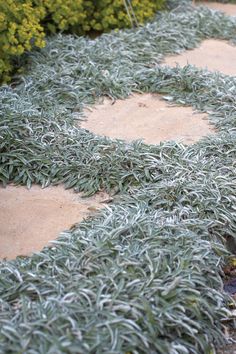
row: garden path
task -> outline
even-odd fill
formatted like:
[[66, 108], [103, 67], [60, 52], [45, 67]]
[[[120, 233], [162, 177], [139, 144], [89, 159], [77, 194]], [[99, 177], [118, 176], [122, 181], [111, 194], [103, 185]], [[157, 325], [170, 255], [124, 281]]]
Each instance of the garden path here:
[[232, 16], [236, 16], [236, 4], [225, 4], [217, 2], [211, 2], [201, 1], [196, 4], [198, 5], [202, 5], [207, 6], [212, 9], [214, 10], [218, 10], [223, 12], [228, 15]]
[[[52, 240], [62, 231], [69, 228], [75, 223], [80, 221], [87, 216], [94, 210], [103, 206], [100, 202], [108, 197], [103, 194], [85, 200], [71, 191], [65, 191], [63, 187], [49, 187], [46, 192], [35, 185], [30, 191], [22, 187], [9, 186], [5, 189], [0, 188], [0, 223], [5, 227], [0, 230], [0, 259], [5, 257], [11, 259], [19, 255], [28, 255], [35, 251], [39, 251]], [[88, 116], [88, 121], [82, 123], [82, 127], [93, 131], [99, 135], [106, 135], [115, 138], [127, 139], [129, 141], [144, 138], [145, 142], [153, 144], [166, 140], [175, 140], [190, 144], [195, 142], [203, 136], [215, 133], [213, 129], [208, 123], [206, 114], [198, 114], [188, 107], [169, 106], [167, 102], [154, 95], [147, 94], [143, 95], [134, 95], [129, 99], [121, 101], [117, 100], [114, 104], [106, 100], [104, 105], [95, 106]], [[199, 48], [174, 57], [170, 57], [165, 60], [168, 65], [173, 65], [177, 62], [182, 65], [189, 63], [230, 74], [236, 76], [236, 48], [222, 41], [205, 40]], [[228, 13], [234, 14], [236, 5], [229, 5], [212, 3], [208, 6], [223, 10]], [[155, 125], [159, 123], [159, 128], [155, 130]], [[27, 223], [23, 221], [27, 214]], [[144, 119], [150, 117], [149, 121]], [[159, 116], [155, 115], [158, 111]]]

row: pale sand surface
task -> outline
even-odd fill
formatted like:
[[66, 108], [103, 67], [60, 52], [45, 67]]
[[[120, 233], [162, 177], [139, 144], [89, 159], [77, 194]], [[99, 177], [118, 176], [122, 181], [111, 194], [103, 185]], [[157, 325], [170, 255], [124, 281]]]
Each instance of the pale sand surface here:
[[129, 142], [139, 139], [143, 139], [147, 144], [158, 144], [163, 141], [173, 140], [189, 144], [197, 142], [201, 137], [215, 133], [213, 127], [207, 120], [207, 115], [194, 112], [191, 107], [175, 106], [171, 106], [158, 95], [152, 94], [133, 94], [130, 98], [123, 100], [117, 100], [113, 105], [111, 100], [105, 99], [103, 104], [95, 105], [92, 110], [86, 112], [87, 120], [82, 122], [82, 127], [93, 132], [97, 135], [120, 139], [123, 139]]
[[12, 259], [19, 255], [29, 255], [33, 252], [39, 251], [51, 241], [56, 239], [62, 231], [69, 229], [72, 225], [80, 221], [106, 205], [101, 202], [108, 198], [107, 193], [101, 193], [89, 198], [81, 198], [80, 194], [75, 193], [71, 190], [65, 190], [62, 186], [50, 187], [43, 189], [38, 186], [34, 186], [29, 190], [25, 187], [14, 186], [10, 185], [5, 188], [0, 187], [0, 259], [6, 258]]
[[218, 71], [231, 76], [236, 76], [236, 46], [231, 45], [225, 41], [210, 39], [204, 40], [198, 48], [192, 50], [188, 50], [184, 52], [179, 55], [170, 56], [165, 58], [164, 65], [175, 66], [178, 64], [181, 68], [182, 67], [188, 64], [194, 65], [201, 68], [206, 68], [211, 71]]
[[196, 2], [196, 5], [202, 5], [207, 6], [212, 9], [214, 10], [218, 10], [225, 13], [226, 14], [232, 16], [236, 16], [236, 4], [226, 4], [214, 2], [206, 2], [199, 1], [201, 2]]

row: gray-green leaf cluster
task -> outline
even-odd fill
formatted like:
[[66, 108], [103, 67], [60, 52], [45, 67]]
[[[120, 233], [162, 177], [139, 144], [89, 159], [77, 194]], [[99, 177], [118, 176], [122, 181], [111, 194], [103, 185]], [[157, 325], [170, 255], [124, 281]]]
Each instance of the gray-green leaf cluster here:
[[[31, 54], [28, 59], [28, 74], [17, 78], [11, 86], [3, 86], [0, 90], [0, 181], [5, 185], [11, 182], [28, 185], [37, 183], [43, 186], [62, 183], [67, 187], [90, 195], [101, 189], [124, 193], [117, 202], [69, 232], [62, 234], [52, 248], [46, 248], [39, 254], [9, 262], [0, 262], [0, 353], [54, 354], [61, 353], [133, 354], [150, 353], [209, 353], [213, 345], [219, 345], [223, 340], [220, 321], [227, 313], [227, 297], [222, 292], [221, 268], [226, 252], [224, 245], [226, 239], [236, 234], [236, 180], [235, 176], [236, 146], [236, 78], [187, 66], [183, 69], [160, 66], [164, 55], [194, 48], [204, 38], [218, 38], [236, 41], [236, 20], [204, 8], [194, 10], [189, 6], [184, 13], [177, 9], [160, 15], [154, 21], [140, 28], [103, 35], [95, 40], [62, 35], [49, 39], [46, 49]], [[132, 92], [157, 92], [170, 96], [174, 103], [190, 105], [196, 109], [210, 114], [210, 120], [218, 128], [218, 133], [191, 146], [168, 142], [158, 145], [146, 145], [139, 141], [132, 143], [100, 137], [79, 128], [85, 106], [91, 105], [105, 95], [114, 98], [125, 98]]]

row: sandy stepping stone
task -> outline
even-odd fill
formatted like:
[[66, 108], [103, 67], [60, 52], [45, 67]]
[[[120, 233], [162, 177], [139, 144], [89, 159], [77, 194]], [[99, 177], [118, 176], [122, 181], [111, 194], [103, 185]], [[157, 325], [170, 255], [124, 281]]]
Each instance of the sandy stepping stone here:
[[104, 99], [103, 104], [95, 105], [92, 110], [86, 111], [87, 119], [81, 123], [81, 127], [90, 131], [97, 135], [113, 138], [125, 140], [129, 142], [140, 139], [149, 144], [158, 144], [163, 141], [173, 140], [190, 144], [194, 143], [203, 137], [214, 133], [213, 127], [207, 119], [207, 115], [193, 112], [192, 107], [172, 106], [156, 94], [136, 94], [124, 100], [116, 100], [115, 103], [108, 99]]
[[75, 224], [105, 206], [104, 202], [109, 196], [105, 193], [99, 193], [89, 198], [82, 198], [80, 194], [75, 193], [71, 190], [65, 190], [62, 186], [50, 187], [43, 189], [38, 186], [34, 186], [29, 190], [24, 187], [11, 185], [6, 188], [0, 187], [0, 259], [13, 259], [19, 255], [30, 255], [34, 252], [42, 250], [44, 246], [49, 245], [51, 241], [56, 239], [62, 231], [67, 230]]
[[210, 9], [217, 10], [223, 12], [228, 15], [231, 16], [236, 16], [236, 4], [226, 4], [214, 2], [203, 2], [199, 1], [201, 2], [196, 2], [196, 5], [201, 6], [199, 5], [203, 5], [209, 7]]
[[189, 64], [194, 65], [201, 68], [206, 68], [211, 71], [218, 71], [223, 73], [227, 75], [236, 76], [236, 46], [231, 45], [225, 41], [210, 39], [208, 40], [204, 40], [198, 48], [192, 50], [188, 50], [184, 52], [179, 55], [170, 56], [165, 58], [164, 65], [175, 66], [178, 64], [181, 68]]

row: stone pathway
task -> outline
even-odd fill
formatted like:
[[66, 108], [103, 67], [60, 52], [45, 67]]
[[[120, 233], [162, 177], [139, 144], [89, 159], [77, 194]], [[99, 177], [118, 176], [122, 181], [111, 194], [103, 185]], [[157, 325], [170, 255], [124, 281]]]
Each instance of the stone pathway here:
[[[113, 102], [105, 98], [102, 104], [94, 106], [92, 109], [87, 111], [86, 120], [82, 123], [81, 127], [90, 131], [97, 135], [102, 135], [113, 138], [123, 139], [129, 142], [134, 140], [141, 139], [145, 142], [151, 144], [158, 144], [163, 141], [172, 140], [189, 144], [196, 142], [204, 136], [212, 134], [214, 131], [213, 127], [208, 124], [206, 115], [198, 114], [188, 107], [171, 107], [157, 95], [144, 94], [142, 95], [134, 95], [130, 98], [125, 100], [118, 100]], [[225, 41], [212, 39], [209, 39], [202, 42], [199, 47], [192, 50], [185, 51], [179, 55], [169, 56], [165, 58], [164, 64], [170, 66], [174, 66], [178, 65], [182, 67], [189, 64], [212, 71], [217, 71], [227, 75], [236, 76], [236, 47]], [[236, 13], [236, 5], [205, 2], [197, 2], [195, 6], [206, 5], [214, 9], [218, 9], [232, 15]]]
[[198, 6], [202, 5], [207, 6], [212, 9], [214, 10], [218, 10], [223, 12], [228, 15], [232, 16], [236, 16], [236, 4], [225, 4], [217, 2], [209, 2], [211, 1], [206, 2], [198, 1], [200, 2], [196, 2], [197, 7]]
[[[214, 130], [207, 121], [207, 115], [194, 114], [191, 108], [187, 107], [171, 107], [157, 95], [146, 94], [140, 95], [136, 94], [125, 100], [118, 100], [114, 102], [105, 99], [103, 104], [97, 105], [87, 112], [87, 120], [82, 123], [82, 128], [87, 129], [98, 135], [104, 135], [113, 138], [118, 138], [130, 141], [137, 139], [143, 139], [145, 143], [153, 144], [157, 144], [162, 141], [169, 140], [181, 141], [187, 144], [194, 143], [203, 136], [213, 134]], [[212, 39], [209, 39], [202, 42], [199, 47], [193, 50], [186, 51], [179, 55], [167, 57], [164, 64], [171, 66], [178, 65], [182, 67], [189, 64], [201, 68], [219, 72], [227, 75], [236, 76], [236, 47], [225, 41]], [[222, 11], [229, 15], [236, 15], [236, 5], [216, 3], [201, 3], [201, 5], [206, 5], [213, 9]], [[218, 354], [231, 354], [236, 353], [236, 344], [230, 344], [225, 347], [218, 350]], [[234, 331], [229, 334], [230, 338], [235, 337]]]

